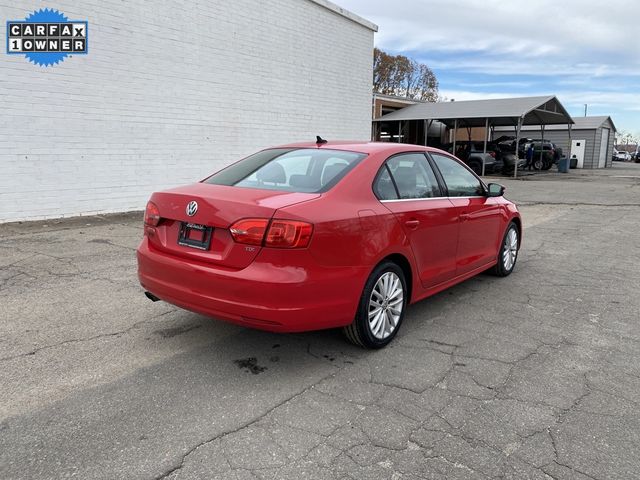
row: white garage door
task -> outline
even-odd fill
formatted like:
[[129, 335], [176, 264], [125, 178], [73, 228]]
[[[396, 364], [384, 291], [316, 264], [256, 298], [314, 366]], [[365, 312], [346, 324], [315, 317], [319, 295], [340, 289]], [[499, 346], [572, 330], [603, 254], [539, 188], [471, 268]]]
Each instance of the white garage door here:
[[599, 156], [598, 168], [604, 168], [606, 165], [607, 156], [608, 152], [608, 145], [610, 129], [606, 128], [602, 128], [602, 133], [600, 149]]

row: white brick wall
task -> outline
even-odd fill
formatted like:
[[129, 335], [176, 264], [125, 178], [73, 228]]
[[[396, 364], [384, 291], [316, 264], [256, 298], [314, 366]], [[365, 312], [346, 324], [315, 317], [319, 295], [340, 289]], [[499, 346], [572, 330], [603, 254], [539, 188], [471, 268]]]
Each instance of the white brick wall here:
[[328, 139], [368, 139], [370, 134], [373, 30], [307, 0], [209, 0], [205, 2], [95, 0], [53, 1], [0, 0], [0, 37], [6, 39], [6, 20], [20, 20], [37, 8], [57, 8], [70, 19], [89, 19], [89, 55], [66, 58], [60, 65], [44, 68], [29, 63], [24, 57], [2, 54], [0, 62], [0, 222], [143, 209], [151, 191], [199, 180], [219, 168], [260, 148], [275, 144], [314, 139], [317, 133]]

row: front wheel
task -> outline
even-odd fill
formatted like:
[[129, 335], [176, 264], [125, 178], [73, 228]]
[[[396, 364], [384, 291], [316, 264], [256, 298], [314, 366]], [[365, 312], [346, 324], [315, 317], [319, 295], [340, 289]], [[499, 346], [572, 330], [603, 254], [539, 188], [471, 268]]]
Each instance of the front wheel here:
[[381, 348], [387, 345], [396, 335], [404, 317], [405, 309], [408, 301], [406, 281], [402, 270], [397, 264], [390, 262], [383, 262], [372, 272], [365, 285], [354, 321], [343, 329], [348, 340], [357, 345], [367, 348]]
[[495, 276], [505, 277], [509, 275], [513, 270], [515, 266], [518, 254], [519, 246], [519, 232], [518, 228], [514, 222], [511, 222], [508, 227], [505, 234], [498, 253], [497, 263], [491, 271]]

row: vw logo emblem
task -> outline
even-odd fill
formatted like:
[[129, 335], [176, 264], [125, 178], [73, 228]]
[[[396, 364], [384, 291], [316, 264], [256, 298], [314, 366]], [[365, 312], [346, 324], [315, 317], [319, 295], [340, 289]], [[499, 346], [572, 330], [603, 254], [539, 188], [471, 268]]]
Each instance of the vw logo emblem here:
[[196, 213], [198, 209], [198, 205], [196, 201], [193, 201], [189, 202], [186, 208], [186, 214], [189, 216], [194, 216]]

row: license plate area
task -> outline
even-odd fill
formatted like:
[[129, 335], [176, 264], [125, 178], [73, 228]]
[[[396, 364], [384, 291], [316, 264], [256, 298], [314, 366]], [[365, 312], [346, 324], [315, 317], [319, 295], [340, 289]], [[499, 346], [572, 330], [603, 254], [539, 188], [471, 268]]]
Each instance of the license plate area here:
[[178, 244], [185, 246], [202, 250], [208, 250], [210, 246], [213, 228], [198, 224], [185, 222], [181, 222], [178, 240]]

